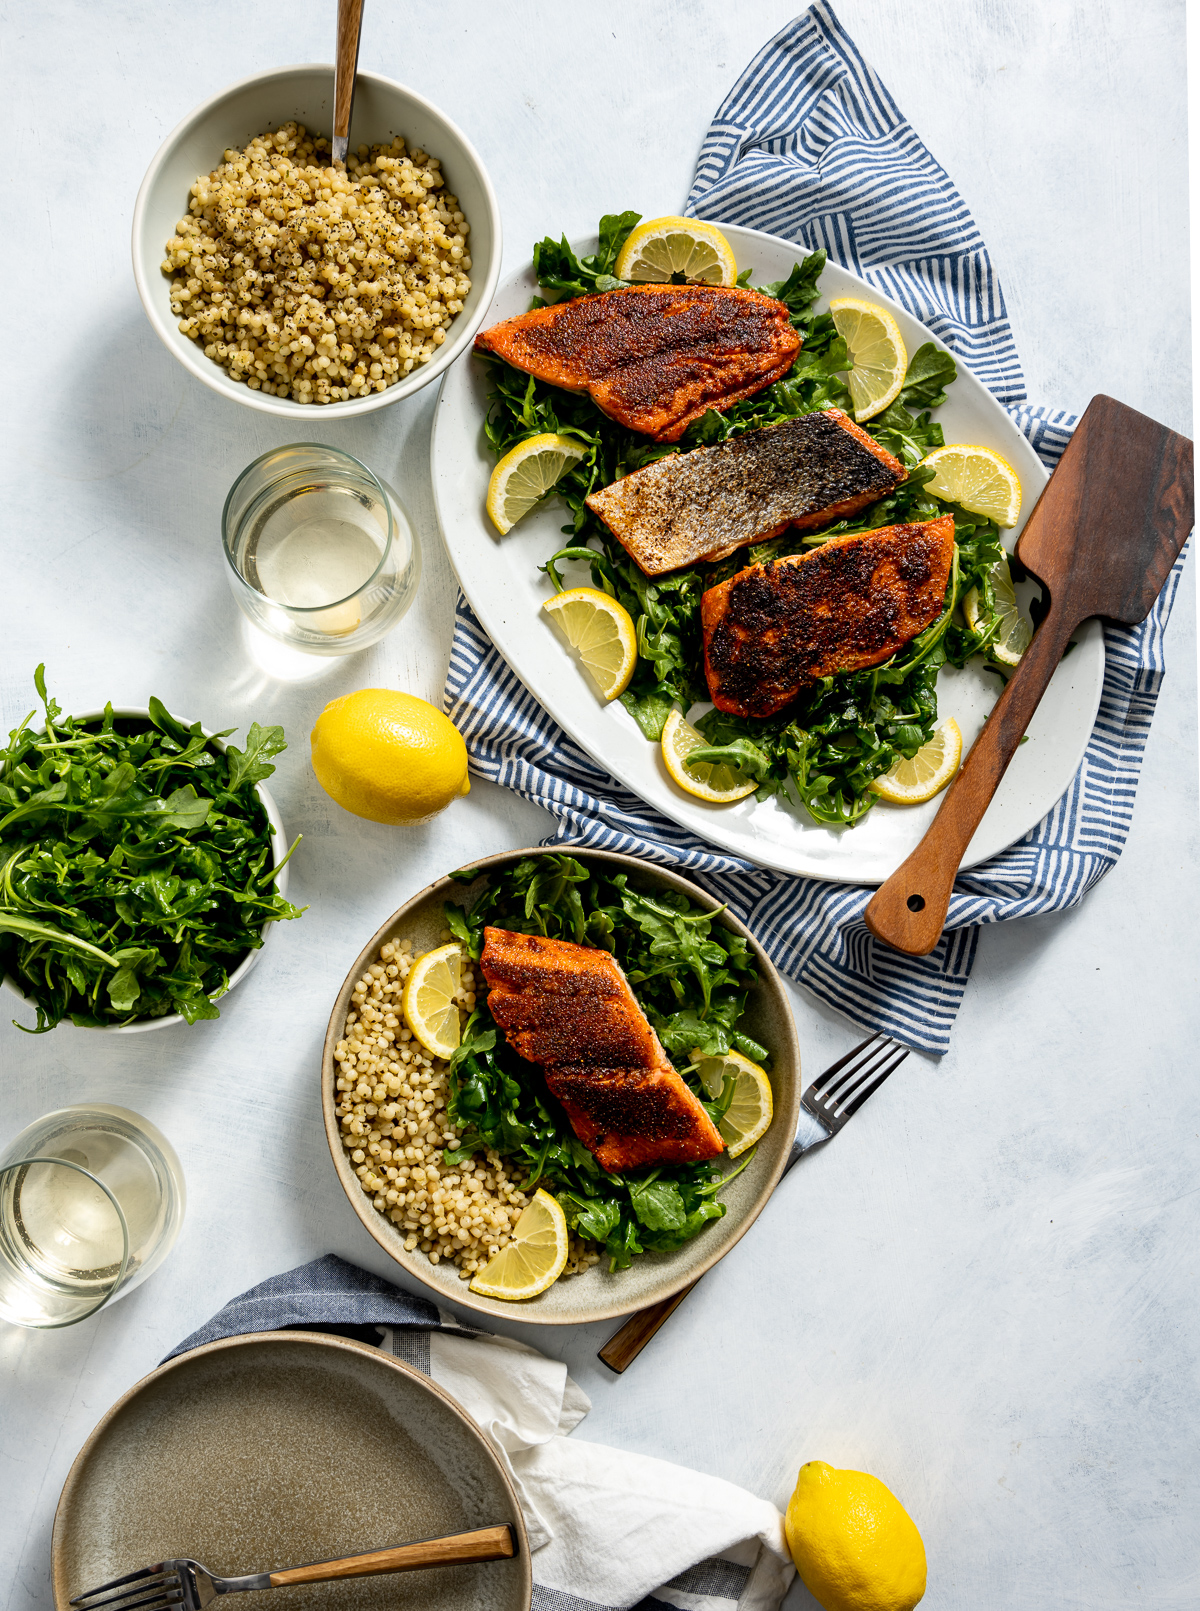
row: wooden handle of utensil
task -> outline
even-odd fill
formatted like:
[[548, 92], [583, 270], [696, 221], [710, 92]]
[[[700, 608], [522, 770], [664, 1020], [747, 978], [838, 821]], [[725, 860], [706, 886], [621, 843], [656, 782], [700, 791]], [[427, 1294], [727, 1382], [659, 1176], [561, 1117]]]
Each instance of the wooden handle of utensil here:
[[314, 1563], [270, 1574], [270, 1586], [274, 1587], [400, 1572], [422, 1568], [481, 1562], [513, 1557], [516, 1553], [516, 1541], [510, 1526], [500, 1525], [460, 1534], [408, 1543], [392, 1549], [372, 1552], [344, 1559]]
[[918, 957], [932, 952], [942, 934], [955, 877], [968, 846], [1059, 663], [1078, 621], [1052, 605], [1000, 696], [983, 729], [945, 795], [939, 811], [917, 848], [877, 892], [865, 910], [865, 922], [873, 935], [899, 951]]
[[615, 1373], [620, 1374], [632, 1363], [669, 1317], [699, 1282], [692, 1283], [670, 1297], [636, 1312], [618, 1329], [598, 1353], [598, 1357]]
[[334, 121], [333, 132], [335, 136], [348, 137], [350, 126], [362, 20], [363, 0], [339, 0], [338, 6]]

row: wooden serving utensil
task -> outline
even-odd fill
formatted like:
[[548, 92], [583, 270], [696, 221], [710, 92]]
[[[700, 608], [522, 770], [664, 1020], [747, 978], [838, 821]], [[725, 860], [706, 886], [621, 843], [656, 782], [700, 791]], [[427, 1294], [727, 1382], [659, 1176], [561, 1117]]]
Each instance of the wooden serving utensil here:
[[339, 0], [338, 8], [334, 115], [332, 145], [332, 162], [344, 166], [348, 153], [362, 18], [363, 0]]
[[1164, 584], [1193, 524], [1193, 449], [1190, 441], [1108, 396], [1093, 398], [1027, 523], [1015, 551], [1023, 566], [1050, 589], [1050, 606], [918, 847], [878, 891], [865, 911], [869, 931], [895, 949], [916, 956], [931, 953], [941, 936], [958, 866], [1075, 630], [1085, 619], [1099, 615], [1131, 626], [1145, 619]]

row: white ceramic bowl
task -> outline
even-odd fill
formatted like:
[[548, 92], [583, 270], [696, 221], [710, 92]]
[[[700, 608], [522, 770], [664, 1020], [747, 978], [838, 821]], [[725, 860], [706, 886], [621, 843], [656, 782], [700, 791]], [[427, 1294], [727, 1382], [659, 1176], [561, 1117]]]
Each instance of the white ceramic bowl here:
[[186, 369], [218, 393], [251, 408], [299, 419], [340, 417], [367, 412], [413, 394], [441, 374], [470, 345], [492, 301], [498, 281], [501, 257], [501, 227], [498, 207], [490, 179], [476, 151], [459, 128], [427, 100], [390, 79], [358, 71], [351, 135], [355, 145], [389, 142], [396, 134], [440, 160], [447, 184], [470, 224], [471, 290], [435, 357], [383, 392], [325, 405], [306, 404], [252, 390], [243, 382], [235, 382], [201, 347], [180, 332], [169, 302], [169, 279], [160, 271], [167, 241], [175, 234], [178, 221], [187, 214], [191, 184], [218, 165], [228, 147], [242, 147], [256, 135], [294, 118], [310, 130], [328, 136], [333, 123], [334, 66], [312, 63], [272, 69], [237, 82], [199, 105], [167, 136], [146, 173], [135, 205], [132, 236], [133, 269], [140, 298], [157, 335]]
[[[254, 785], [272, 828], [272, 858], [274, 867], [278, 867], [287, 854], [286, 833], [283, 822], [273, 798], [262, 783]], [[108, 1025], [84, 1026], [97, 1032], [117, 1034], [127, 1034], [152, 1030], [185, 1022], [181, 1014], [171, 1014], [136, 1021], [126, 1025]], [[226, 995], [251, 971], [269, 940], [275, 923], [266, 923], [262, 931], [263, 946], [250, 950], [230, 975]], [[116, 718], [149, 721], [148, 708], [118, 708], [113, 710]], [[0, 981], [23, 1001], [30, 1001], [12, 975], [4, 974]], [[284, 865], [275, 882], [280, 895], [286, 896], [289, 868]], [[104, 710], [93, 710], [74, 716], [75, 721], [98, 721], [104, 716]], [[224, 741], [213, 736], [207, 728], [201, 728], [214, 747], [223, 752], [226, 748]], [[191, 726], [190, 720], [172, 712], [174, 719], [186, 726]]]

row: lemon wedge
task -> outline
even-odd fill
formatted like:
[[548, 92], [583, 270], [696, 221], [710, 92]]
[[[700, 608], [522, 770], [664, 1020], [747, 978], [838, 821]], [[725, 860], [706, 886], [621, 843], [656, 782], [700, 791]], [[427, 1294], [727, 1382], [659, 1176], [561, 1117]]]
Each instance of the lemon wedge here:
[[460, 988], [463, 956], [459, 944], [451, 942], [424, 953], [415, 960], [406, 980], [401, 1003], [403, 1017], [412, 1034], [428, 1052], [447, 1060], [460, 1044], [460, 1016], [456, 998]]
[[584, 667], [604, 699], [610, 701], [622, 693], [628, 685], [637, 663], [636, 631], [632, 618], [620, 603], [599, 589], [580, 587], [559, 592], [541, 606], [561, 630], [572, 648], [576, 650]]
[[736, 285], [737, 267], [733, 252], [726, 238], [713, 224], [675, 215], [643, 222], [632, 231], [618, 256], [614, 269], [616, 278], [636, 282], [670, 282], [676, 274], [689, 283], [728, 287]]
[[718, 1128], [727, 1145], [727, 1156], [734, 1159], [759, 1140], [769, 1127], [773, 1116], [772, 1092], [768, 1078], [762, 1068], [733, 1050], [723, 1056], [705, 1056], [697, 1049], [690, 1054], [703, 1086], [710, 1099], [715, 1099], [721, 1095], [726, 1077], [732, 1077], [735, 1082], [731, 1103]]
[[838, 332], [845, 339], [853, 364], [847, 380], [856, 420], [865, 421], [884, 411], [897, 397], [904, 384], [908, 361], [904, 341], [894, 318], [884, 307], [861, 298], [848, 296], [832, 299], [828, 307]]
[[551, 1194], [539, 1188], [517, 1222], [510, 1239], [470, 1281], [470, 1290], [484, 1296], [513, 1301], [533, 1298], [549, 1288], [562, 1272], [568, 1257], [568, 1230], [563, 1210]]
[[937, 724], [930, 740], [920, 748], [911, 760], [900, 756], [887, 773], [873, 780], [868, 788], [889, 802], [906, 805], [922, 803], [932, 798], [950, 782], [959, 767], [962, 751], [962, 734], [954, 718], [947, 718]]
[[[1007, 557], [994, 566], [991, 575], [997, 614], [1000, 620], [999, 630], [988, 646], [991, 652], [1003, 665], [1016, 666], [1032, 639], [1032, 622], [1018, 605]], [[980, 623], [981, 597], [978, 588], [971, 588], [963, 600], [963, 613], [971, 632], [978, 632]]]
[[923, 461], [923, 465], [935, 468], [936, 474], [926, 489], [944, 500], [960, 504], [963, 508], [995, 521], [1000, 527], [1013, 527], [1019, 519], [1022, 503], [1022, 489], [1016, 470], [999, 454], [983, 445], [951, 444], [934, 450]]
[[685, 766], [686, 757], [698, 747], [707, 745], [708, 740], [685, 720], [678, 710], [673, 710], [667, 719], [662, 733], [661, 746], [664, 762], [673, 781], [688, 794], [705, 801], [722, 804], [737, 801], [754, 792], [758, 786], [757, 782], [731, 766], [720, 764], [701, 763], [692, 768]]
[[500, 534], [505, 534], [577, 463], [586, 456], [586, 450], [577, 440], [553, 433], [543, 433], [517, 445], [500, 460], [490, 476], [486, 501], [487, 512]]

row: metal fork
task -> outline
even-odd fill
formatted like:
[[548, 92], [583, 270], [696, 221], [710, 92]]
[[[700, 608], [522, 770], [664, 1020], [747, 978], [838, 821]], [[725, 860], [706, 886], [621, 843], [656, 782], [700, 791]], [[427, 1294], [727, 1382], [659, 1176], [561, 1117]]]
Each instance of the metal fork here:
[[389, 1549], [272, 1572], [235, 1577], [218, 1577], [192, 1558], [171, 1559], [112, 1580], [72, 1599], [70, 1605], [84, 1611], [97, 1611], [101, 1606], [116, 1611], [164, 1611], [175, 1607], [185, 1611], [202, 1611], [218, 1595], [456, 1564], [467, 1564], [514, 1557], [518, 1544], [512, 1528], [506, 1524], [449, 1536], [415, 1541]]
[[[806, 1153], [831, 1140], [909, 1054], [907, 1048], [883, 1034], [876, 1034], [860, 1043], [816, 1078], [801, 1096], [802, 1118], [780, 1181]], [[623, 1373], [702, 1277], [668, 1298], [634, 1313], [613, 1335], [597, 1355], [615, 1373]]]

